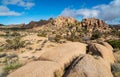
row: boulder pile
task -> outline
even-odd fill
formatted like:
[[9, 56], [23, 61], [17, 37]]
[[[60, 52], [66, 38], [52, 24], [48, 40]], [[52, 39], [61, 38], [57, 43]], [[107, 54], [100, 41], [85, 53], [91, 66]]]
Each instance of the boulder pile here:
[[[83, 43], [75, 42], [67, 42], [69, 43], [65, 43], [53, 48], [47, 50], [39, 57], [38, 61], [34, 61], [25, 65], [22, 67], [21, 67], [15, 71], [9, 74], [7, 77], [16, 77], [17, 74], [17, 77], [113, 77], [113, 76], [111, 72], [111, 66], [114, 62], [115, 60], [112, 50], [113, 52], [113, 49], [109, 44], [105, 42], [99, 43], [94, 43], [90, 44], [87, 48], [87, 45]], [[85, 51], [89, 51], [93, 53], [91, 54], [89, 54]]]

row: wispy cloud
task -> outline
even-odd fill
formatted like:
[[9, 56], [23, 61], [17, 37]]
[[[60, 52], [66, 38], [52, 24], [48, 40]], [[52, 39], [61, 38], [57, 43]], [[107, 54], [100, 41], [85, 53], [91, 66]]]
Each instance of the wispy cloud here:
[[20, 16], [22, 14], [14, 11], [11, 11], [8, 7], [4, 6], [0, 6], [0, 16]]
[[25, 9], [29, 9], [35, 5], [35, 3], [30, 0], [2, 0], [2, 4], [7, 5], [15, 5], [23, 7], [25, 7]]
[[35, 5], [34, 1], [33, 3], [32, 0], [3, 0], [1, 1], [0, 10], [0, 16], [19, 16], [23, 14], [24, 13], [20, 13], [12, 10], [7, 6], [9, 5], [13, 5], [22, 7], [26, 9], [29, 9]]
[[85, 9], [76, 9], [78, 10], [74, 9], [66, 8], [62, 11], [61, 15], [64, 16], [70, 17], [68, 16], [76, 18], [77, 17], [82, 16], [83, 18], [92, 17], [98, 17], [99, 11], [95, 10]]
[[90, 17], [94, 17], [102, 19], [106, 21], [112, 21], [118, 18], [120, 18], [120, 0], [114, 0], [112, 1], [107, 5], [104, 4], [95, 6], [90, 9], [84, 8], [76, 9], [70, 8], [66, 8], [62, 11], [60, 15], [64, 16], [77, 17], [82, 16], [84, 18]]

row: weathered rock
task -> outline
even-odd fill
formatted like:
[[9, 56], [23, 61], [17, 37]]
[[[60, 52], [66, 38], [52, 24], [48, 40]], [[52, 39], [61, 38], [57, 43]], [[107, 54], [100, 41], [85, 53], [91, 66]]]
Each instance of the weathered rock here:
[[104, 46], [96, 43], [92, 43], [89, 48], [89, 50], [95, 54], [95, 55], [99, 55], [99, 56], [103, 57], [103, 59], [107, 61], [107, 62], [111, 64], [114, 63], [115, 59], [112, 51]]
[[55, 77], [56, 73], [58, 73], [61, 77], [63, 73], [63, 72], [58, 63], [54, 62], [46, 61], [35, 61], [37, 62], [32, 62], [27, 64], [24, 66], [20, 68], [14, 72], [8, 75], [7, 77], [17, 77], [15, 76], [20, 77]]
[[92, 18], [86, 18], [88, 19], [83, 19], [81, 23], [83, 27], [84, 27], [88, 30], [92, 32], [92, 31], [97, 30], [101, 32], [107, 32], [111, 30], [107, 24], [103, 21], [98, 19]]
[[64, 67], [63, 68], [68, 66], [72, 61], [78, 57], [79, 57], [80, 54], [86, 54], [86, 44], [81, 43], [77, 42], [73, 42], [75, 43], [66, 43], [58, 46], [54, 48], [50, 49], [44, 53], [40, 56], [40, 60], [44, 60], [53, 61], [58, 63], [62, 66], [60, 67]]
[[76, 67], [73, 67], [69, 74], [68, 73], [67, 77], [113, 77], [113, 76], [110, 69], [109, 68], [108, 63], [107, 65], [107, 61], [106, 63], [101, 57], [98, 57], [94, 58], [94, 57], [90, 55], [86, 55], [80, 60], [79, 61], [75, 66]]
[[105, 42], [100, 42], [100, 44], [101, 44], [107, 48], [108, 49], [112, 50], [113, 52], [113, 48], [109, 43]]
[[77, 22], [79, 22], [75, 19], [70, 17], [66, 17], [61, 16], [57, 17], [54, 21], [54, 25], [59, 26], [57, 27], [61, 27], [67, 25], [69, 24], [67, 23], [73, 23], [73, 24]]

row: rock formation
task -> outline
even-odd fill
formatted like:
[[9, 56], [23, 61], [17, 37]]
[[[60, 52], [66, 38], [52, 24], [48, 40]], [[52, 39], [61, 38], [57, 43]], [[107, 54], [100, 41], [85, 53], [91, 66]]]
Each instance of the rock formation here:
[[[42, 53], [41, 56], [37, 59], [40, 61], [34, 61], [25, 65], [22, 67], [21, 67], [12, 73], [11, 73], [6, 77], [16, 77], [17, 74], [17, 77], [113, 77], [112, 73], [111, 72], [111, 64], [113, 64], [115, 59], [114, 60], [114, 56], [112, 52], [112, 47], [105, 42], [102, 43], [102, 46], [101, 44], [93, 43], [90, 45], [89, 50], [93, 52], [94, 54], [92, 55], [86, 54], [86, 44], [81, 43], [77, 42], [69, 42], [49, 49]], [[107, 47], [111, 47], [111, 50], [107, 48]]]
[[111, 30], [109, 27], [109, 25], [108, 25], [103, 21], [98, 19], [92, 18], [86, 18], [88, 19], [83, 19], [81, 23], [83, 28], [84, 26], [87, 30], [92, 31], [97, 30], [103, 32]]
[[109, 43], [105, 42], [100, 42], [100, 44], [101, 44], [106, 47], [106, 48], [111, 50], [112, 52], [113, 50], [113, 48]]
[[40, 60], [44, 60], [56, 62], [60, 64], [62, 68], [67, 67], [69, 66], [71, 62], [75, 59], [81, 54], [86, 54], [86, 44], [78, 43], [79, 42], [76, 42], [72, 43], [68, 43], [61, 45], [60, 45], [57, 47], [51, 49], [47, 51], [40, 56]]
[[98, 57], [96, 58], [90, 55], [84, 55], [86, 56], [82, 56], [84, 57], [74, 66], [70, 72], [67, 77], [113, 77], [113, 76], [110, 69], [108, 67], [110, 66], [107, 66], [107, 64], [102, 58]]
[[64, 17], [61, 16], [57, 17], [54, 21], [54, 25], [60, 27], [68, 25], [70, 23], [74, 24], [78, 22], [78, 21], [73, 18], [69, 17]]
[[92, 53], [93, 51], [93, 54], [100, 56], [109, 63], [111, 64], [114, 63], [115, 59], [113, 53], [113, 51], [102, 45], [95, 43], [94, 43], [90, 45], [89, 49]]
[[59, 68], [59, 64], [55, 62], [47, 61], [35, 61], [37, 62], [33, 62], [29, 63], [26, 65], [20, 68], [14, 72], [7, 76], [8, 77], [17, 77], [15, 76], [20, 77], [54, 77], [55, 76], [54, 73], [58, 71], [60, 71], [62, 75], [62, 71], [63, 72], [61, 68]]
[[65, 69], [66, 68], [71, 64], [73, 60], [80, 56], [82, 54], [86, 54], [86, 44], [84, 44], [76, 42], [77, 43], [67, 43], [54, 48], [52, 48], [49, 50], [48, 50], [45, 52], [40, 56], [40, 60], [41, 60], [43, 61], [38, 61], [30, 63], [29, 63], [26, 65], [20, 68], [14, 72], [7, 76], [10, 77], [16, 77], [17, 74], [17, 77], [60, 77], [62, 76]]

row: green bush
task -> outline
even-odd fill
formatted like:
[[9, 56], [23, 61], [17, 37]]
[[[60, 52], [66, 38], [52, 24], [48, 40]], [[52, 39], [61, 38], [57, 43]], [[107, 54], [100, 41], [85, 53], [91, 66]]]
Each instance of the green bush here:
[[5, 46], [9, 49], [16, 49], [21, 48], [25, 46], [25, 41], [21, 41], [21, 38], [19, 37], [15, 37], [14, 39], [10, 40], [11, 39], [6, 40], [7, 45]]
[[117, 48], [120, 49], [120, 40], [108, 40], [110, 41], [106, 41], [111, 45], [112, 45], [113, 48]]

